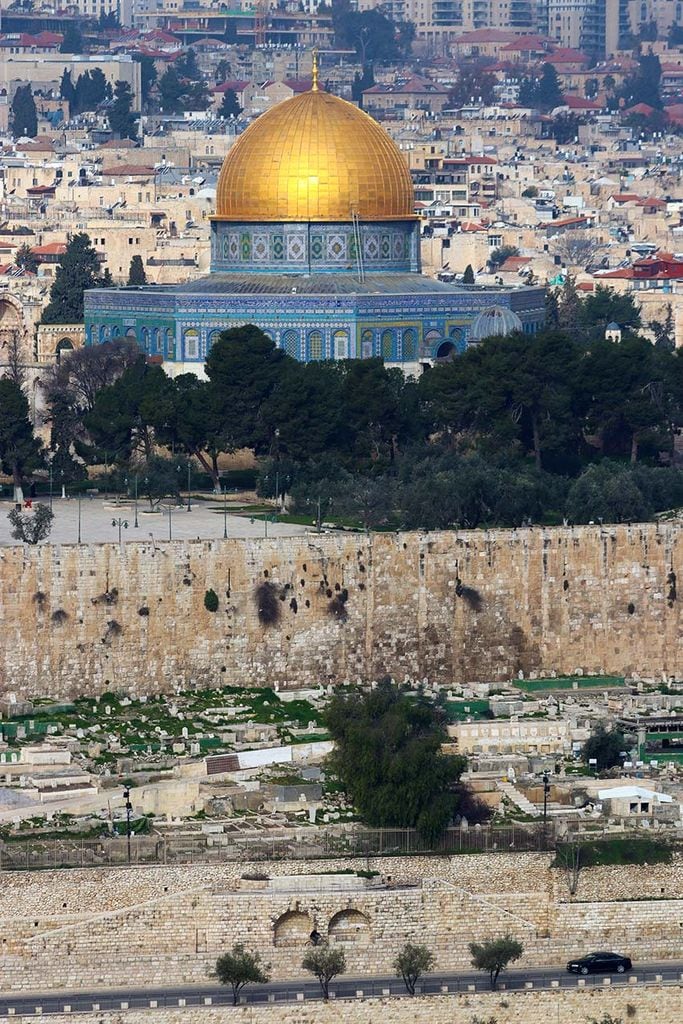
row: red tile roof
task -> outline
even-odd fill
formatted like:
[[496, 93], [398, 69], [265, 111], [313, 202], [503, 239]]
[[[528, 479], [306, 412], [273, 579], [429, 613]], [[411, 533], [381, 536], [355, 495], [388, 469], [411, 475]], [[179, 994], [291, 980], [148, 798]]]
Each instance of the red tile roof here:
[[33, 255], [40, 256], [61, 255], [65, 253], [67, 246], [66, 242], [52, 242], [44, 245], [31, 247], [31, 251]]

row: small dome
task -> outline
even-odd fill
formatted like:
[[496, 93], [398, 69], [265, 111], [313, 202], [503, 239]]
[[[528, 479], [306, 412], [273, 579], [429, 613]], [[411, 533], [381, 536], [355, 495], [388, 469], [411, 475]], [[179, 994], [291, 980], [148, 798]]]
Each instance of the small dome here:
[[283, 102], [257, 118], [238, 139], [226, 157], [218, 180], [215, 220], [253, 222], [351, 222], [355, 214], [365, 222], [414, 219], [413, 184], [408, 166], [400, 151], [384, 128], [354, 105], [318, 89], [315, 82], [313, 89]]
[[609, 331], [620, 331], [621, 329], [619, 324], [613, 321], [609, 323], [608, 324], [606, 330]]
[[509, 308], [498, 306], [493, 306], [483, 311], [477, 316], [472, 325], [469, 336], [471, 342], [477, 342], [487, 337], [494, 336], [506, 336], [523, 329], [522, 320]]

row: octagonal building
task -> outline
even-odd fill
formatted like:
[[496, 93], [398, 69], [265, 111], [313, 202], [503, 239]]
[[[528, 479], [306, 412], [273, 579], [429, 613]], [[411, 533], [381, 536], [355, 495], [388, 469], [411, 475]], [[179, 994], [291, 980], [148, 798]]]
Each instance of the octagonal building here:
[[356, 106], [319, 89], [315, 68], [312, 89], [265, 112], [241, 135], [225, 159], [218, 182], [215, 214], [211, 226], [211, 273], [182, 285], [92, 290], [85, 297], [86, 344], [96, 344], [121, 336], [135, 337], [145, 354], [159, 358], [170, 375], [191, 371], [201, 375], [208, 349], [223, 330], [249, 323], [257, 325], [294, 358], [305, 360], [379, 357], [416, 375], [424, 364], [456, 355], [477, 339], [470, 332], [479, 315], [496, 308], [499, 322], [513, 323], [527, 333], [535, 333], [544, 321], [544, 289], [456, 287], [421, 275], [419, 219], [415, 216], [412, 180], [403, 156], [384, 129]]

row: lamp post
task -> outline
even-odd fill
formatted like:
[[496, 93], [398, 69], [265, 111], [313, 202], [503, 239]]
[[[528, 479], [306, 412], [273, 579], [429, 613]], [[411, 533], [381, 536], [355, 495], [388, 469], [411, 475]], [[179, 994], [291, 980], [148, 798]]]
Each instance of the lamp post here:
[[188, 495], [187, 508], [187, 512], [192, 512], [191, 505], [191, 462], [188, 458], [187, 469], [187, 485]]
[[125, 786], [123, 795], [125, 800], [126, 822], [127, 846], [127, 858], [129, 865], [131, 862], [131, 819], [132, 805], [130, 801], [130, 790], [128, 786]]
[[168, 538], [170, 542], [172, 539], [172, 506], [170, 503], [168, 507], [169, 525], [169, 536]]
[[228, 540], [227, 523], [227, 488], [224, 484], [223, 489], [223, 512], [224, 530], [223, 539]]
[[550, 790], [549, 775], [547, 768], [543, 774], [543, 838], [544, 848], [547, 848], [547, 803]]
[[49, 507], [52, 511], [53, 503], [53, 462], [51, 457], [49, 461]]
[[77, 542], [80, 546], [81, 542], [81, 505], [82, 497], [80, 489], [77, 496], [78, 504], [78, 514], [77, 525], [78, 529], [77, 538]]
[[118, 527], [118, 537], [119, 545], [122, 546], [122, 529], [128, 529], [128, 521], [118, 516], [118, 518], [112, 518], [112, 527]]
[[134, 528], [139, 528], [138, 515], [138, 475], [136, 472], [134, 475]]

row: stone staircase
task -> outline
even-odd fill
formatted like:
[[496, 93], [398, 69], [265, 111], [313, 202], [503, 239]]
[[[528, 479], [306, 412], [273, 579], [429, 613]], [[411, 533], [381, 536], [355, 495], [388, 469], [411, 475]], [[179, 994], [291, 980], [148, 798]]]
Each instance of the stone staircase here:
[[536, 806], [521, 792], [511, 783], [506, 781], [498, 780], [496, 783], [497, 788], [514, 804], [524, 813], [533, 817], [540, 817], [540, 812]]

